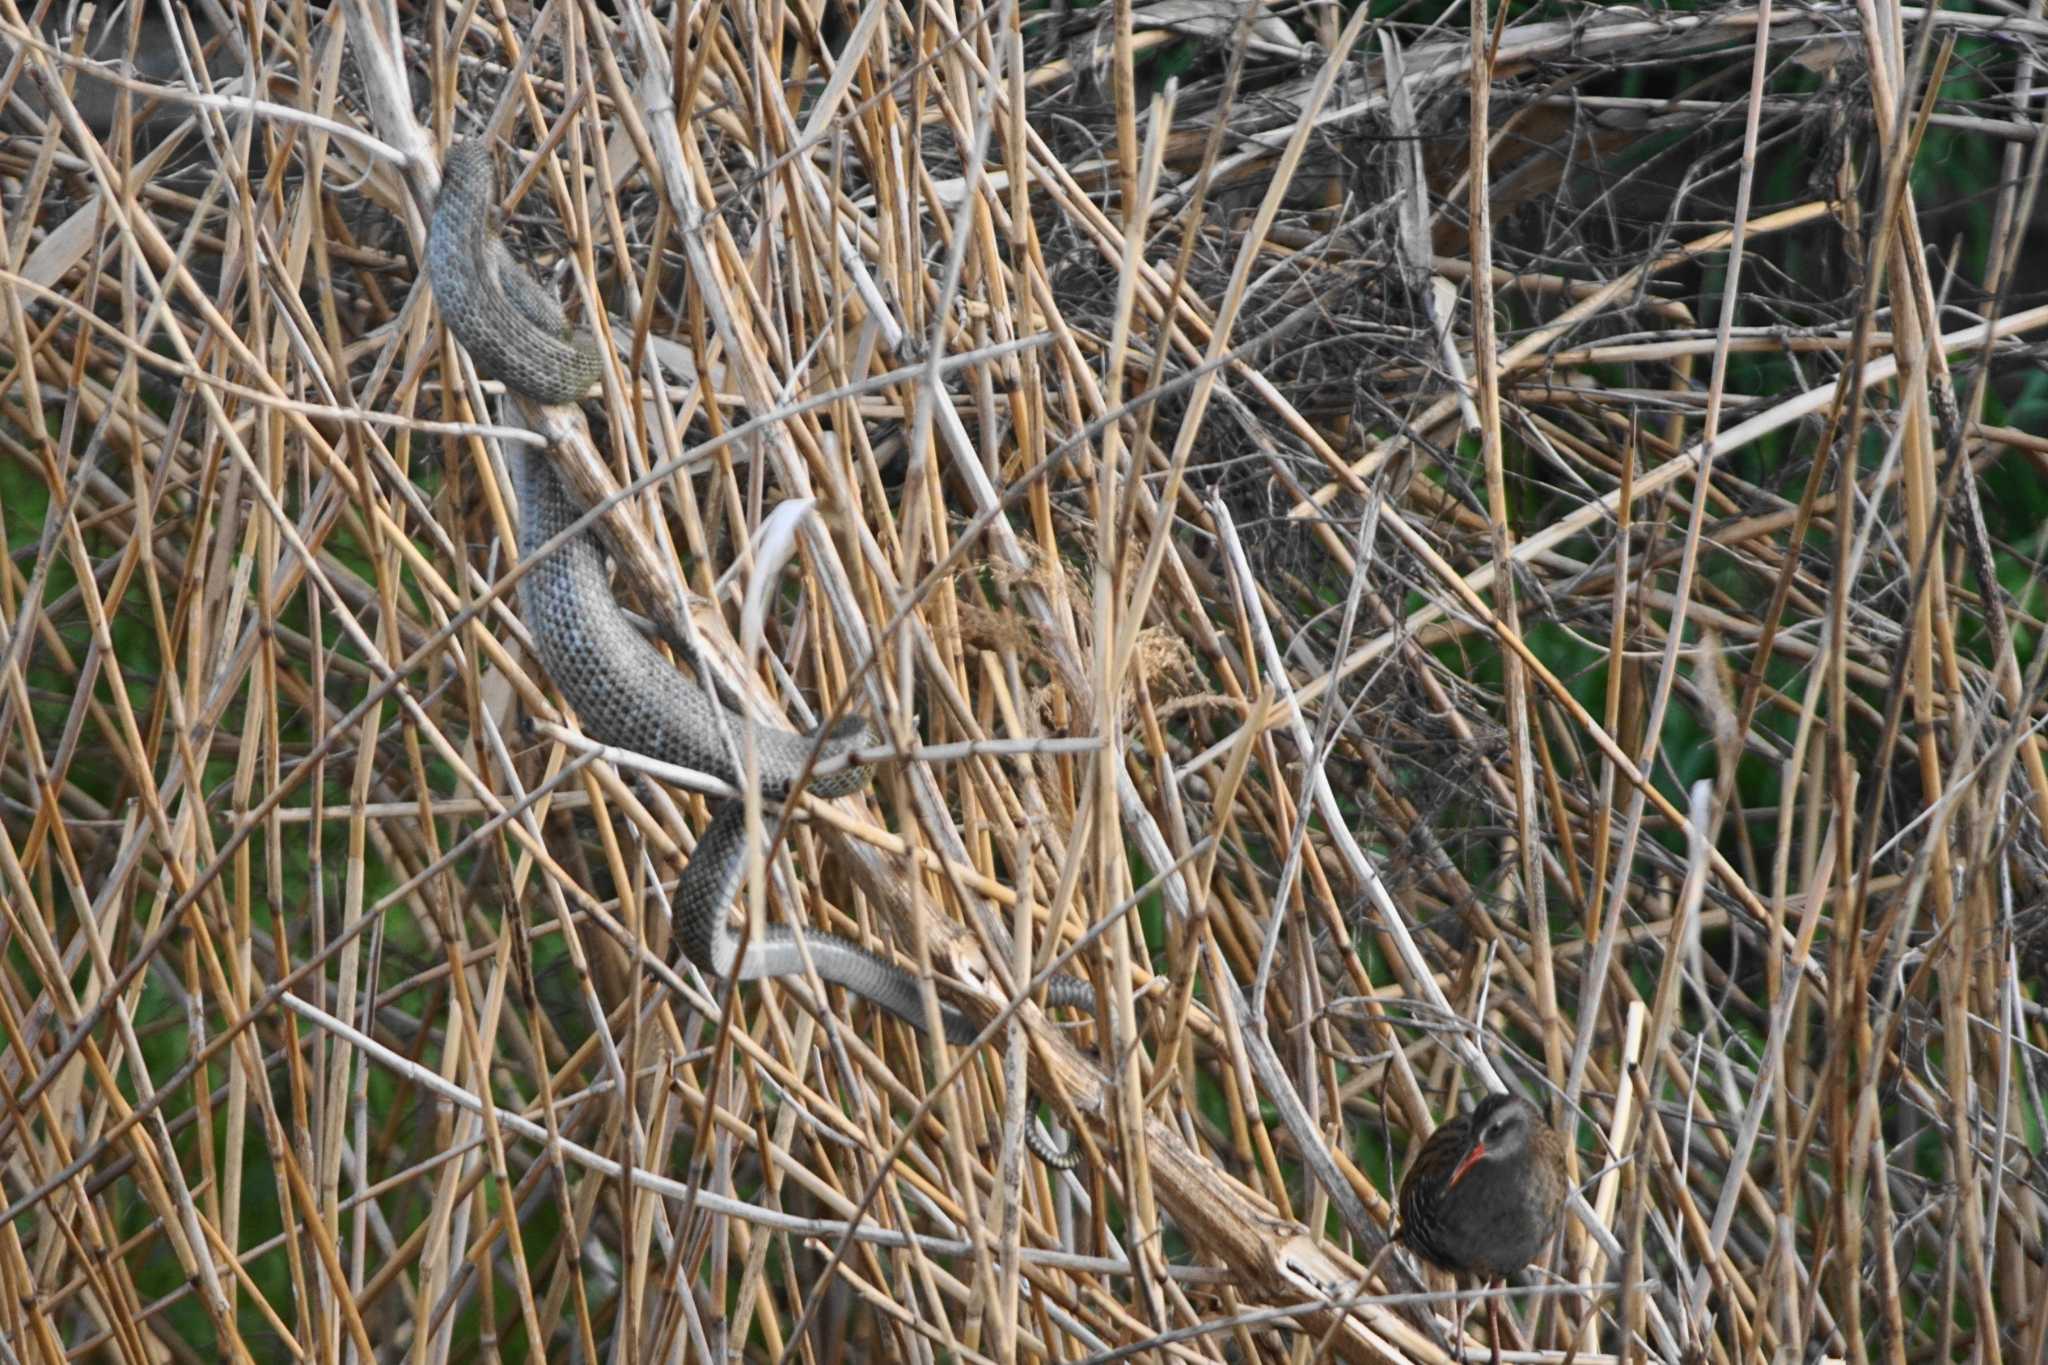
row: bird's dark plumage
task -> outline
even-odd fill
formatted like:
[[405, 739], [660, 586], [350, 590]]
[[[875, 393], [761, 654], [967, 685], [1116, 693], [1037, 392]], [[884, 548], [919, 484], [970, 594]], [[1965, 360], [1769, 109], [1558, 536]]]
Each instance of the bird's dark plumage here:
[[1564, 1140], [1528, 1101], [1506, 1094], [1490, 1094], [1467, 1114], [1444, 1123], [1427, 1139], [1399, 1189], [1400, 1240], [1439, 1269], [1491, 1281], [1507, 1278], [1539, 1255], [1553, 1233], [1567, 1192]]

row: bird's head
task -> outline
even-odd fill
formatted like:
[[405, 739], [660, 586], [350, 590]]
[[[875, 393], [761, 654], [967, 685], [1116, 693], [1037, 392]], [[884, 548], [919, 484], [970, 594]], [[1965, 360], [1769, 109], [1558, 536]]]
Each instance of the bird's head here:
[[1518, 1096], [1496, 1093], [1482, 1099], [1470, 1116], [1470, 1144], [1453, 1170], [1445, 1189], [1454, 1188], [1463, 1177], [1482, 1162], [1511, 1162], [1525, 1151], [1537, 1116], [1533, 1106]]

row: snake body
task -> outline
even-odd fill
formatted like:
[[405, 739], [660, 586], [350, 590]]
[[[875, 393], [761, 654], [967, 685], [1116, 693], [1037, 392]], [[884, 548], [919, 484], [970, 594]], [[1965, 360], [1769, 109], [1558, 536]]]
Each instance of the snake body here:
[[[815, 752], [820, 762], [839, 758], [875, 741], [867, 722], [852, 716], [818, 734], [802, 734], [758, 724], [727, 709], [715, 696], [683, 677], [630, 623], [611, 590], [599, 548], [589, 533], [573, 536], [542, 559], [535, 554], [583, 514], [544, 455], [527, 451], [513, 461], [519, 501], [521, 555], [532, 563], [519, 585], [519, 603], [543, 667], [592, 737], [603, 743], [712, 774], [734, 786], [744, 780], [734, 757], [752, 742], [762, 795], [776, 802], [790, 797]], [[572, 403], [601, 378], [604, 361], [597, 338], [570, 329], [559, 303], [515, 261], [495, 231], [496, 176], [486, 143], [474, 139], [451, 148], [428, 236], [427, 269], [445, 321], [483, 375], [542, 403]], [[744, 872], [746, 845], [743, 803], [721, 801], [677, 885], [674, 904], [675, 947], [705, 973], [738, 982], [805, 972], [805, 949], [818, 974], [922, 1029], [925, 1022], [922, 988], [916, 976], [850, 940], [822, 932], [806, 932], [801, 948], [790, 928], [769, 925], [741, 951], [727, 913]], [[1048, 1003], [1092, 1010], [1093, 988], [1075, 977], [1054, 976], [1048, 984]], [[866, 785], [868, 769], [855, 765], [827, 773], [808, 783], [821, 796], [844, 795]], [[1039, 1159], [1063, 1170], [1079, 1164], [1078, 1147], [1056, 1147], [1028, 1124], [1026, 1138]], [[965, 1013], [942, 1005], [944, 1033], [955, 1045], [971, 1042], [979, 1030]]]
[[445, 162], [442, 182], [428, 234], [427, 268], [444, 321], [469, 352], [480, 373], [542, 403], [573, 403], [601, 379], [605, 362], [598, 338], [571, 330], [558, 300], [516, 262], [496, 231], [497, 179], [487, 142], [475, 139], [452, 146]]
[[[758, 756], [759, 780], [764, 797], [778, 801], [789, 796], [815, 747], [822, 762], [875, 742], [865, 721], [849, 716], [819, 737], [761, 725], [727, 709], [715, 697], [680, 674], [627, 619], [612, 592], [598, 545], [583, 533], [534, 563], [519, 585], [520, 606], [548, 674], [594, 739], [656, 759], [709, 773], [735, 786], [743, 780], [733, 758], [751, 738]], [[517, 461], [521, 552], [528, 559], [582, 515], [545, 456], [529, 452]], [[809, 785], [822, 796], [845, 795], [866, 785], [869, 774], [863, 766], [825, 773]]]

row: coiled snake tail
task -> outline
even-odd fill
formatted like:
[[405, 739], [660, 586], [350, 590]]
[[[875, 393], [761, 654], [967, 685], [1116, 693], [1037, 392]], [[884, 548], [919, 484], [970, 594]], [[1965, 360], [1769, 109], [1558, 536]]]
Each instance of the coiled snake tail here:
[[[744, 803], [729, 800], [718, 806], [676, 888], [672, 921], [678, 950], [705, 971], [737, 982], [804, 973], [806, 950], [819, 978], [844, 987], [921, 1030], [926, 1024], [921, 986], [914, 975], [852, 941], [830, 933], [805, 931], [801, 948], [793, 931], [784, 925], [766, 925], [741, 955], [738, 936], [727, 914], [744, 875], [746, 837]], [[1058, 1170], [1074, 1169], [1081, 1160], [1077, 1142], [1056, 1145], [1027, 1119], [1024, 1136], [1035, 1157]], [[1048, 981], [1047, 1002], [1093, 1009], [1093, 988], [1078, 978], [1056, 975]], [[941, 1002], [942, 1027], [948, 1041], [957, 1047], [974, 1042], [980, 1031], [970, 1017]]]

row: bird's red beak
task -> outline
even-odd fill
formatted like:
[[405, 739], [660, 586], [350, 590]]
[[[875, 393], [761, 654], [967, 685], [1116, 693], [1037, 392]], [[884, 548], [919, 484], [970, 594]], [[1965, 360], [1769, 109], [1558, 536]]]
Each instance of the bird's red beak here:
[[1454, 1170], [1445, 1188], [1454, 1188], [1461, 1178], [1484, 1156], [1485, 1148], [1483, 1142], [1476, 1142]]

